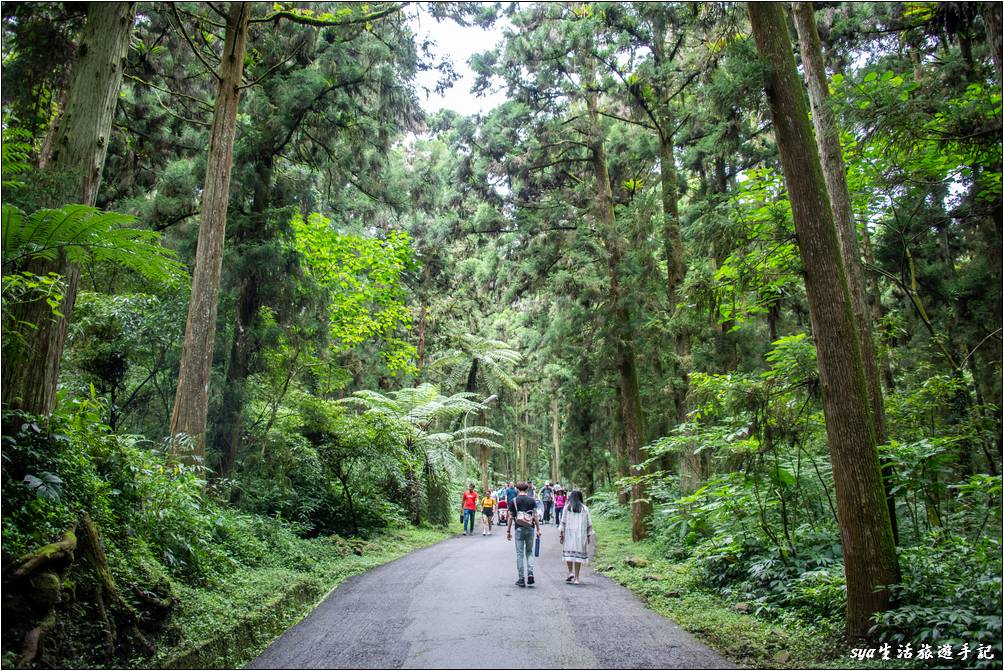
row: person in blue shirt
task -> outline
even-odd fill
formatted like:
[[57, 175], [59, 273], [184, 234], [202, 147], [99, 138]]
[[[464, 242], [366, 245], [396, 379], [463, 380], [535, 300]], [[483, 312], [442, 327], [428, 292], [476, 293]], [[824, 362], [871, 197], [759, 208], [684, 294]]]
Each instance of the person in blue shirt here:
[[506, 495], [507, 504], [517, 497], [517, 490], [513, 482], [507, 482]]

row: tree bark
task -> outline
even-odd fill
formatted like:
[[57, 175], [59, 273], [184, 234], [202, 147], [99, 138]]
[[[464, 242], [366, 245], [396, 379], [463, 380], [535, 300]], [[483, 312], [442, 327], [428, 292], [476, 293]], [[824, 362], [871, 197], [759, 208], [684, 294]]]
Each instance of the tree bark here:
[[1002, 35], [1004, 31], [1002, 27], [1002, 8], [1000, 3], [995, 2], [979, 3], [979, 10], [983, 20], [991, 56], [999, 81], [1002, 77]]
[[[259, 290], [261, 275], [257, 267], [252, 267], [245, 271], [240, 287], [236, 308], [236, 320], [233, 339], [223, 392], [221, 425], [216, 433], [216, 445], [219, 452], [219, 474], [224, 476], [231, 472], [239, 454], [243, 437], [243, 424], [247, 379], [251, 372], [253, 359], [257, 346], [254, 328], [262, 301]], [[237, 243], [260, 240], [267, 234], [266, 225], [267, 212], [270, 204], [273, 170], [272, 155], [268, 149], [255, 163], [255, 186], [247, 233], [233, 241]]]
[[[614, 451], [617, 456], [617, 474], [619, 478], [626, 478], [630, 476], [629, 461], [624, 436], [623, 405], [620, 385], [615, 388], [613, 409], [615, 426], [613, 439], [614, 443]], [[618, 502], [622, 505], [628, 505], [630, 501], [630, 493], [618, 486]]]
[[[175, 401], [170, 426], [172, 458], [193, 462], [204, 461], [209, 389], [216, 324], [219, 290], [237, 114], [251, 5], [233, 2], [230, 6], [219, 76], [219, 89], [209, 143], [202, 212], [190, 303]], [[191, 437], [191, 455], [182, 450], [180, 441], [176, 440], [180, 433]]]
[[551, 475], [552, 483], [560, 482], [560, 423], [559, 404], [558, 400], [555, 396], [551, 401], [552, 437], [552, 443], [553, 449]]
[[[81, 36], [65, 107], [47, 164], [47, 170], [68, 175], [68, 192], [59, 196], [57, 206], [73, 202], [95, 206], [111, 133], [124, 63], [131, 37], [136, 6], [134, 2], [93, 3], [89, 5], [86, 23]], [[6, 407], [41, 415], [50, 414], [53, 410], [62, 357], [79, 284], [80, 268], [61, 255], [53, 261], [32, 264], [27, 270], [38, 275], [59, 274], [65, 282], [62, 301], [58, 309], [63, 317], [55, 317], [45, 299], [26, 303], [15, 310], [15, 318], [38, 326], [27, 337], [24, 347], [9, 353], [2, 377], [2, 401]]]
[[899, 583], [900, 575], [878, 460], [868, 389], [847, 275], [840, 253], [840, 246], [798, 76], [795, 67], [786, 21], [780, 3], [751, 3], [747, 5], [754, 37], [765, 64], [765, 85], [804, 269], [807, 294], [816, 346], [823, 403], [836, 494], [847, 585], [847, 632], [853, 638], [866, 637], [871, 615], [889, 608], [890, 594], [886, 586]]
[[521, 401], [519, 434], [517, 448], [518, 446], [518, 457], [519, 479], [525, 482], [528, 476], [527, 469], [527, 461], [528, 441], [526, 433], [527, 423], [527, 417], [528, 395], [527, 389], [524, 387], [522, 391], [522, 397]]
[[[888, 442], [883, 395], [872, 325], [866, 293], [864, 273], [854, 217], [839, 137], [839, 130], [832, 111], [822, 49], [811, 2], [792, 2], [793, 9], [807, 84], [817, 145], [834, 221], [837, 231], [861, 345], [862, 361], [868, 387], [872, 419], [876, 443], [880, 445]], [[883, 482], [894, 538], [898, 537], [895, 498], [891, 492], [892, 464], [882, 460]]]
[[[666, 51], [667, 27], [664, 13], [656, 11], [652, 23], [653, 35], [652, 52], [657, 74], [653, 83], [657, 103], [653, 111], [660, 146], [660, 191], [663, 214], [662, 238], [667, 269], [667, 285], [668, 314], [671, 320], [676, 316], [679, 299], [679, 290], [686, 273], [686, 259], [679, 226], [679, 191], [675, 160], [673, 129], [673, 115], [670, 109], [669, 94], [662, 78], [670, 64]], [[672, 369], [673, 426], [685, 422], [687, 414], [686, 399], [689, 384], [687, 371], [684, 364], [690, 350], [690, 334], [678, 325], [673, 337], [675, 354]], [[699, 455], [688, 453], [681, 456], [677, 463], [681, 481], [693, 482], [695, 490], [706, 476], [700, 466], [702, 459]]]
[[[632, 340], [630, 313], [620, 275], [626, 244], [616, 226], [613, 198], [599, 118], [597, 95], [595, 91], [595, 73], [590, 59], [584, 77], [585, 95], [590, 127], [588, 141], [591, 152], [591, 160], [596, 186], [594, 205], [601, 238], [606, 249], [610, 292], [610, 304], [613, 312], [614, 334], [617, 341], [617, 366], [623, 414], [623, 428], [625, 447], [631, 466], [637, 466], [643, 461], [642, 452], [644, 432], [635, 355]], [[645, 498], [645, 488], [641, 482], [634, 482], [631, 489], [632, 517], [632, 539], [638, 542], [647, 536], [646, 523], [652, 508]]]
[[250, 372], [253, 346], [252, 330], [259, 305], [257, 273], [253, 271], [242, 279], [237, 305], [237, 312], [234, 337], [231, 347], [230, 358], [223, 392], [221, 425], [217, 434], [217, 447], [219, 451], [218, 475], [225, 476], [231, 472], [239, 455], [243, 433], [243, 420], [247, 381]]
[[428, 305], [428, 289], [430, 278], [430, 259], [427, 257], [423, 262], [422, 280], [421, 303], [418, 327], [417, 358], [417, 364], [419, 381], [424, 374], [426, 354], [426, 337]]
[[663, 71], [668, 65], [665, 51], [666, 31], [665, 18], [662, 13], [656, 13], [653, 22], [653, 59], [657, 72], [653, 88], [658, 102], [654, 115], [658, 123], [658, 134], [660, 150], [660, 191], [663, 213], [663, 225], [662, 230], [663, 250], [667, 266], [667, 298], [671, 316], [678, 301], [678, 289], [683, 280], [686, 270], [684, 254], [679, 225], [679, 193], [674, 152], [674, 139], [671, 133], [672, 117], [669, 108], [668, 93], [660, 77]]

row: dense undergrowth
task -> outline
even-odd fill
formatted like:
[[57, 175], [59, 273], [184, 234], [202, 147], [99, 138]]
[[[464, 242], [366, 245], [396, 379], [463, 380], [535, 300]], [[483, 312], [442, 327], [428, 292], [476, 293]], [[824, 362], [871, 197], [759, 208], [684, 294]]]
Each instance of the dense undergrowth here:
[[[709, 522], [700, 540], [674, 537], [669, 515], [656, 518], [650, 538], [640, 543], [631, 543], [630, 512], [611, 492], [601, 492], [592, 498], [592, 510], [597, 513], [597, 569], [637, 593], [653, 609], [672, 618], [736, 662], [755, 668], [843, 667], [865, 665], [915, 667], [999, 668], [1001, 653], [1001, 556], [998, 538], [969, 538], [945, 531], [927, 534], [920, 542], [898, 548], [904, 582], [894, 588], [896, 607], [876, 617], [870, 642], [848, 642], [844, 636], [845, 587], [839, 541], [835, 528], [799, 545], [794, 552], [783, 555], [737, 530], [749, 516], [731, 505], [725, 515]], [[851, 655], [854, 648], [875, 650], [876, 659], [856, 661]], [[698, 499], [716, 497], [716, 483], [694, 495]], [[926, 643], [935, 655], [933, 662], [916, 656]], [[954, 659], [937, 658], [937, 649], [950, 644]], [[912, 658], [896, 658], [909, 644]], [[882, 660], [882, 645], [888, 645], [890, 660]], [[977, 659], [980, 646], [993, 658]], [[966, 659], [959, 658], [963, 643], [970, 649]]]
[[[831, 641], [841, 638], [847, 597], [842, 545], [812, 342], [802, 335], [777, 339], [765, 357], [768, 367], [760, 371], [720, 374], [694, 373], [690, 379], [694, 408], [685, 424], [649, 445], [648, 474], [642, 476], [654, 508], [649, 524], [650, 545], [658, 556], [679, 564], [689, 580], [755, 617], [796, 630], [808, 623]], [[888, 644], [892, 658], [908, 663], [932, 664], [914, 656], [921, 648], [941, 666], [996, 666], [1001, 658], [1001, 478], [996, 472], [998, 438], [991, 426], [995, 408], [971, 402], [972, 379], [966, 375], [938, 375], [921, 368], [885, 399], [889, 441], [878, 449], [887, 467], [888, 491], [896, 510], [900, 583], [890, 586], [893, 607], [873, 617], [864, 649]], [[600, 512], [622, 513], [609, 492], [593, 497]], [[952, 655], [936, 656], [943, 646], [951, 646]], [[825, 659], [815, 652], [804, 663]]]
[[[355, 522], [356, 537], [240, 509], [203, 488], [202, 469], [169, 462], [158, 446], [138, 437], [114, 434], [101, 421], [91, 401], [68, 401], [47, 421], [19, 414], [5, 414], [3, 465], [4, 668], [20, 665], [29, 631], [38, 626], [41, 643], [34, 663], [54, 667], [210, 665], [226, 667], [243, 664], [343, 578], [445, 537], [445, 533], [428, 526], [416, 527], [360, 496], [355, 505], [368, 512]], [[69, 538], [77, 542], [68, 552], [45, 556], [38, 568], [22, 577], [16, 571], [34, 559], [45, 555], [51, 542]], [[102, 552], [95, 553], [87, 545], [87, 528], [94, 530]]]

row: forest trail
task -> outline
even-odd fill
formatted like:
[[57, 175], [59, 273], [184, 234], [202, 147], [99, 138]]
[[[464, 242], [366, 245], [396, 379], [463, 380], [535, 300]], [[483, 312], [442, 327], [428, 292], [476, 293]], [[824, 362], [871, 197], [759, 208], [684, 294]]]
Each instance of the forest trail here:
[[506, 541], [504, 530], [490, 536], [456, 537], [418, 551], [341, 583], [311, 614], [272, 643], [248, 668], [453, 668], [476, 669], [541, 668], [734, 668], [733, 664], [699, 642], [669, 620], [647, 609], [632, 593], [589, 568], [583, 569], [582, 586], [568, 585], [554, 525], [544, 528], [540, 557], [535, 558], [536, 587], [517, 588], [514, 543]]

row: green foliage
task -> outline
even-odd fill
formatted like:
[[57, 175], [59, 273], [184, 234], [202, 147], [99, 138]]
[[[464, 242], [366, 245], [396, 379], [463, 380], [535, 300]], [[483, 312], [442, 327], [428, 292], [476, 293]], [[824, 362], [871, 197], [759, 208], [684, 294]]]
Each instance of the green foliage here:
[[[488, 450], [490, 477], [552, 476], [592, 494], [593, 510], [611, 516], [612, 576], [746, 664], [762, 666], [833, 663], [844, 597], [843, 567], [813, 339], [790, 208], [762, 95], [763, 72], [740, 5], [721, 3], [429, 5], [432, 16], [486, 25], [505, 15], [508, 26], [498, 47], [472, 57], [476, 92], [506, 90], [506, 102], [474, 118], [448, 110], [422, 117], [414, 74], [436, 69], [441, 87], [457, 76], [448, 63], [434, 62], [397, 4], [304, 8], [281, 2], [266, 11], [284, 29], [251, 32], [241, 104], [210, 396], [211, 455], [231, 447], [237, 463], [226, 475], [168, 464], [154, 441], [168, 423], [187, 302], [179, 260], [193, 259], [214, 83], [197, 57], [168, 38], [180, 27], [217, 50], [222, 43], [211, 8], [140, 5], [98, 201], [136, 218], [55, 202], [66, 175], [26, 169], [59, 108], [83, 12], [71, 3], [9, 3], [4, 12], [3, 309], [5, 355], [36, 326], [14, 316], [30, 300], [58, 318], [64, 279], [38, 267], [61, 256], [84, 267], [60, 379], [61, 410], [52, 418], [6, 416], [3, 456], [4, 552], [26, 553], [57, 537], [85, 510], [99, 523], [116, 579], [180, 599], [176, 647], [153, 665], [226, 665], [235, 642], [217, 631], [251, 608], [260, 639], [342, 575], [364, 541], [341, 538], [454, 520], [457, 485], [477, 474], [476, 453]], [[878, 619], [874, 635], [890, 641], [973, 638], [999, 635], [1000, 564], [1000, 301], [1001, 95], [989, 38], [993, 8], [972, 3], [836, 3], [815, 14], [826, 40], [832, 94], [860, 238], [886, 396], [890, 482], [896, 498], [903, 579], [896, 608]], [[646, 472], [633, 471], [625, 455], [621, 366], [636, 359]], [[643, 482], [654, 508], [647, 543], [630, 546], [624, 525], [630, 513], [605, 486]], [[596, 152], [605, 154], [615, 221], [597, 219]], [[621, 564], [628, 553], [647, 556], [656, 580]], [[95, 642], [94, 628], [66, 631], [68, 640]], [[675, 253], [683, 276], [668, 280]]]
[[734, 329], [744, 322], [766, 314], [771, 306], [794, 292], [800, 283], [801, 265], [791, 216], [791, 208], [784, 191], [781, 175], [775, 169], [749, 170], [732, 198], [735, 244], [735, 249], [721, 264], [715, 274], [716, 302], [719, 307], [720, 321], [732, 323]]
[[954, 665], [969, 668], [995, 668], [1001, 656], [1001, 577], [1002, 573], [1001, 546], [999, 537], [980, 537], [975, 540], [948, 533], [937, 532], [927, 535], [922, 542], [903, 551], [900, 557], [904, 569], [903, 582], [893, 589], [896, 607], [877, 616], [873, 631], [879, 639], [899, 643], [942, 645], [949, 644], [957, 648], [967, 643], [975, 652], [976, 645], [990, 645], [994, 660], [954, 659]]
[[29, 157], [32, 150], [31, 139], [31, 134], [24, 129], [11, 126], [6, 116], [3, 125], [2, 143], [0, 141], [0, 174], [2, 174], [2, 181], [0, 185], [5, 190], [17, 189], [25, 185], [18, 177], [30, 171]]
[[415, 268], [415, 264], [408, 234], [400, 231], [390, 231], [383, 239], [338, 233], [332, 228], [331, 220], [315, 212], [305, 218], [298, 214], [291, 221], [297, 251], [303, 256], [305, 266], [318, 283], [329, 291], [329, 330], [336, 351], [345, 351], [371, 338], [380, 339], [387, 344], [384, 354], [389, 371], [396, 372], [412, 371], [415, 347], [395, 335], [398, 330], [410, 328], [411, 316], [403, 300], [402, 273]]
[[5, 415], [4, 424], [15, 428], [4, 436], [4, 542], [11, 554], [22, 555], [53, 540], [87, 511], [117, 549], [129, 555], [132, 542], [137, 544], [137, 562], [150, 559], [166, 567], [173, 575], [197, 581], [210, 579], [226, 569], [231, 563], [219, 545], [226, 530], [219, 511], [203, 499], [201, 474], [180, 464], [168, 464], [165, 455], [134, 437], [114, 435], [101, 422], [98, 405], [90, 401], [71, 401], [47, 422], [24, 415]]
[[[631, 590], [652, 609], [672, 619], [729, 658], [743, 660], [752, 667], [775, 668], [814, 668], [846, 665], [846, 651], [840, 643], [841, 635], [839, 623], [814, 617], [803, 619], [788, 618], [776, 623], [756, 616], [752, 611], [750, 602], [735, 594], [724, 595], [703, 584], [691, 562], [666, 557], [667, 548], [657, 539], [649, 539], [641, 543], [632, 543], [628, 511], [623, 507], [615, 517], [597, 514], [593, 521], [597, 532], [595, 567], [605, 575]], [[634, 568], [625, 562], [628, 557], [644, 558], [649, 563], [643, 568]]]
[[104, 404], [104, 419], [113, 430], [139, 432], [160, 420], [148, 403], [157, 392], [157, 386], [174, 384], [175, 362], [183, 339], [184, 317], [187, 310], [187, 295], [161, 286], [155, 293], [121, 293], [109, 294], [81, 291], [77, 297], [62, 374], [62, 384], [71, 395], [87, 396], [93, 387]]
[[62, 300], [65, 287], [62, 277], [55, 273], [49, 273], [44, 276], [29, 272], [13, 272], [2, 276], [2, 291], [0, 291], [0, 303], [2, 307], [3, 323], [8, 326], [5, 330], [7, 345], [13, 349], [22, 347], [28, 334], [37, 328], [37, 324], [18, 318], [17, 306], [43, 300], [49, 307], [53, 320], [62, 317], [59, 307]]
[[441, 353], [429, 366], [430, 373], [444, 373], [447, 388], [463, 388], [468, 382], [472, 367], [475, 372], [475, 382], [478, 388], [486, 388], [498, 395], [503, 389], [516, 390], [518, 386], [513, 377], [513, 372], [522, 360], [520, 353], [511, 347], [508, 343], [468, 333], [464, 333], [451, 341], [455, 348]]
[[69, 262], [81, 264], [103, 262], [112, 263], [133, 270], [152, 282], [165, 283], [178, 281], [185, 276], [183, 266], [177, 261], [174, 253], [158, 244], [160, 237], [156, 232], [128, 227], [136, 221], [134, 217], [113, 212], [103, 212], [95, 208], [81, 205], [67, 205], [58, 209], [46, 209], [26, 214], [16, 206], [4, 205], [2, 213], [3, 236], [2, 240], [3, 262], [5, 270], [23, 267], [31, 261], [40, 260], [53, 261], [62, 253]]
[[402, 522], [387, 502], [387, 482], [398, 480], [406, 458], [397, 427], [377, 415], [352, 415], [336, 402], [298, 393], [293, 396], [285, 414], [262, 440], [261, 449], [245, 456], [230, 495], [246, 510], [260, 514], [277, 516], [294, 524], [306, 535], [337, 533], [368, 535], [379, 529]]
[[[659, 502], [650, 526], [668, 556], [684, 560], [700, 583], [733, 600], [749, 604], [753, 613], [781, 622], [823, 620], [839, 628], [845, 600], [842, 554], [835, 511], [832, 479], [815, 389], [815, 348], [804, 333], [777, 340], [764, 358], [770, 367], [757, 375], [691, 373], [689, 382], [693, 409], [687, 422], [649, 446], [649, 464], [685, 452], [710, 453], [716, 469], [693, 494], [681, 493], [676, 478], [657, 470], [648, 476], [651, 497]], [[941, 622], [938, 637], [975, 640], [996, 640], [994, 581], [999, 581], [1000, 564], [994, 552], [1001, 522], [999, 507], [1000, 477], [983, 475], [960, 477], [959, 466], [980, 443], [980, 410], [959, 402], [967, 387], [965, 378], [932, 375], [916, 387], [888, 397], [890, 426], [894, 439], [881, 449], [892, 470], [891, 489], [897, 500], [904, 582], [894, 589], [904, 604], [878, 617], [874, 635], [892, 641], [930, 642], [933, 634], [923, 622]], [[972, 556], [972, 565], [952, 564], [936, 575], [930, 573], [941, 557], [953, 552], [957, 562]]]

